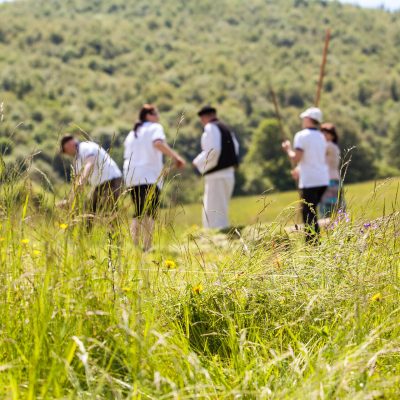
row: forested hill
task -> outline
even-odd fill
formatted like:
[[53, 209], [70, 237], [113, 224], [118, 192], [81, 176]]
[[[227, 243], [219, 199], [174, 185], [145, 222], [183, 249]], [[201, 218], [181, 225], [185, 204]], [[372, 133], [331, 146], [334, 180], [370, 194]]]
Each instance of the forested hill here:
[[[183, 111], [184, 118], [176, 138], [176, 147], [188, 158], [193, 157], [198, 149], [201, 130], [195, 113], [202, 104], [211, 103], [217, 106], [223, 119], [233, 127], [241, 139], [243, 152], [247, 152], [240, 175], [239, 190], [253, 192], [274, 187], [284, 189], [292, 185], [285, 171], [286, 165], [279, 150], [279, 133], [275, 122], [270, 120], [275, 115], [269, 92], [271, 84], [277, 94], [286, 131], [291, 134], [299, 128], [298, 112], [314, 102], [326, 27], [333, 30], [321, 104], [326, 119], [337, 123], [344, 148], [357, 145], [348, 174], [348, 180], [360, 180], [397, 173], [400, 165], [400, 13], [364, 9], [328, 1], [284, 0], [34, 0], [0, 4], [0, 102], [4, 101], [4, 121], [0, 123], [0, 144], [7, 163], [37, 151], [35, 163], [54, 183], [63, 179], [64, 171], [60, 159], [55, 156], [58, 137], [62, 132], [83, 130], [107, 146], [115, 133], [114, 155], [121, 164], [122, 141], [135, 120], [139, 107], [146, 102], [156, 103], [162, 114], [162, 120], [171, 142], [175, 139], [177, 125]], [[189, 186], [193, 176], [189, 170], [184, 178]]]

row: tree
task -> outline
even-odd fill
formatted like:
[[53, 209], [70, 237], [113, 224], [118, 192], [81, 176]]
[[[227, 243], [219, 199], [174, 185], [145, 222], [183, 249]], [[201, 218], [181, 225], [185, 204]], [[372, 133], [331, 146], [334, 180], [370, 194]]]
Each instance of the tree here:
[[354, 128], [352, 129], [348, 124], [341, 135], [340, 145], [342, 152], [342, 177], [345, 173], [345, 182], [360, 182], [376, 178], [378, 170], [375, 162], [375, 158], [373, 150], [370, 145], [364, 143]]
[[278, 121], [275, 119], [264, 119], [261, 123], [253, 135], [249, 150], [244, 161], [244, 173], [246, 181], [244, 187], [248, 193], [261, 193], [272, 188], [282, 190], [292, 189], [294, 185], [290, 173], [290, 164], [281, 147], [282, 139]]
[[390, 143], [389, 152], [391, 164], [395, 167], [400, 170], [400, 118], [391, 133], [390, 138]]

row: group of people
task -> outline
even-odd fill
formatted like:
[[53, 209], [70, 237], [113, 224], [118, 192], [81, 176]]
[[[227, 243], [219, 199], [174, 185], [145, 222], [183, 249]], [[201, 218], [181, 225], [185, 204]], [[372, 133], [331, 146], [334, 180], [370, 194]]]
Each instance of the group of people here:
[[[140, 110], [138, 120], [124, 141], [124, 156], [123, 173], [118, 167], [116, 163], [102, 147], [91, 141], [80, 142], [73, 135], [67, 134], [60, 141], [61, 152], [74, 158], [75, 178], [71, 195], [64, 205], [70, 205], [81, 188], [88, 182], [93, 188], [89, 209], [93, 215], [101, 210], [115, 213], [118, 199], [124, 186], [130, 194], [134, 207], [133, 219], [131, 225], [131, 232], [134, 243], [142, 246], [145, 251], [151, 248], [155, 221], [160, 204], [160, 195], [166, 170], [163, 163], [163, 155], [172, 158], [177, 169], [183, 169], [186, 164], [185, 160], [167, 144], [165, 133], [159, 121], [160, 116], [155, 105], [145, 104]], [[202, 219], [205, 228], [223, 229], [229, 227], [228, 214], [228, 204], [233, 192], [234, 184], [234, 169], [238, 165], [239, 145], [234, 133], [222, 122], [217, 117], [217, 110], [210, 106], [205, 106], [197, 113], [204, 128], [201, 140], [201, 153], [193, 160], [193, 164], [204, 177], [205, 183]]]
[[[72, 192], [66, 204], [71, 204], [77, 192], [88, 182], [93, 188], [90, 203], [90, 213], [95, 214], [101, 210], [114, 211], [124, 186], [129, 193], [134, 206], [133, 219], [131, 225], [131, 232], [134, 243], [147, 251], [151, 247], [155, 221], [160, 204], [160, 196], [166, 171], [163, 162], [164, 155], [172, 159], [177, 169], [184, 169], [186, 161], [168, 145], [163, 127], [159, 122], [159, 113], [155, 105], [145, 104], [139, 112], [138, 120], [124, 141], [124, 163], [122, 172], [107, 152], [99, 145], [91, 141], [80, 142], [73, 135], [67, 134], [61, 140], [61, 152], [74, 158], [75, 179]], [[317, 108], [309, 108], [300, 115], [303, 122], [303, 129], [295, 135], [293, 149], [289, 141], [282, 142], [282, 146], [295, 166], [293, 176], [297, 179], [302, 199], [302, 214], [306, 232], [306, 241], [312, 241], [318, 236], [319, 229], [316, 211], [319, 203], [323, 215], [327, 215], [337, 206], [340, 182], [339, 166], [340, 162], [340, 151], [337, 145], [337, 136], [335, 128], [332, 124], [322, 124], [322, 112]], [[239, 143], [233, 131], [217, 117], [217, 110], [210, 106], [205, 106], [197, 112], [204, 129], [201, 139], [201, 152], [192, 162], [194, 166], [204, 178], [204, 189], [202, 219], [204, 228], [223, 229], [229, 227], [228, 210], [229, 201], [233, 192], [235, 180], [235, 169], [239, 163]]]

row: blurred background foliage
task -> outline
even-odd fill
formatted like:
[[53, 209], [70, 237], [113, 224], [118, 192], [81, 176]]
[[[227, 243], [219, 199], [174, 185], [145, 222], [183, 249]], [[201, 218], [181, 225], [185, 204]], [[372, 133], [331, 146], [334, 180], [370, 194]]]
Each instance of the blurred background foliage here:
[[[57, 155], [59, 138], [65, 131], [92, 138], [111, 150], [114, 158], [122, 165], [123, 141], [135, 120], [138, 110], [143, 103], [149, 102], [157, 104], [170, 143], [190, 161], [199, 150], [201, 129], [196, 113], [201, 105], [210, 104], [217, 106], [221, 118], [232, 127], [240, 139], [242, 164], [239, 170], [236, 193], [254, 194], [273, 189], [285, 190], [294, 188], [287, 161], [280, 150], [281, 135], [270, 95], [270, 86], [277, 92], [286, 133], [290, 138], [300, 127], [299, 112], [314, 103], [326, 27], [333, 29], [321, 103], [325, 118], [338, 126], [343, 154], [350, 148], [351, 163], [346, 176], [347, 183], [398, 174], [400, 166], [400, 13], [372, 10], [321, 0], [310, 1], [302, 0], [145, 0], [22, 0], [0, 5], [0, 102], [4, 101], [4, 119], [0, 126], [0, 149], [5, 163], [20, 165], [24, 158], [33, 155], [33, 179], [43, 179], [43, 173], [55, 187], [68, 177], [68, 164]], [[189, 167], [168, 189], [175, 193], [179, 185], [179, 201], [197, 201], [201, 193], [201, 182]]]

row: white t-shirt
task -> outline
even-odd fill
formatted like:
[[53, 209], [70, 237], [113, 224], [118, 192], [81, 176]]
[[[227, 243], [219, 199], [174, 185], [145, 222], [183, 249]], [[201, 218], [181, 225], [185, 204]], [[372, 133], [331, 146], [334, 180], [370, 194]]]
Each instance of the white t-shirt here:
[[86, 161], [90, 157], [95, 157], [94, 166], [88, 178], [90, 185], [97, 186], [105, 182], [116, 178], [120, 178], [122, 174], [116, 163], [102, 147], [93, 142], [78, 142], [77, 152], [75, 160], [75, 174], [77, 175], [81, 173]]
[[[221, 133], [218, 127], [215, 123], [210, 122], [204, 126], [204, 131], [201, 140], [201, 145], [202, 151], [193, 161], [193, 163], [201, 174], [203, 174], [217, 165], [222, 147], [222, 142]], [[205, 180], [210, 180], [218, 178], [234, 178], [234, 166], [226, 168], [205, 175]], [[239, 155], [239, 144], [235, 136], [232, 133], [232, 137], [236, 154]]]
[[136, 134], [132, 130], [128, 135], [124, 143], [124, 160], [123, 173], [126, 186], [129, 187], [157, 183], [158, 188], [162, 188], [162, 182], [161, 175], [163, 167], [163, 156], [161, 152], [154, 147], [154, 141], [166, 139], [163, 128], [160, 123], [146, 122], [138, 128]]
[[299, 189], [326, 186], [329, 184], [329, 177], [328, 166], [326, 160], [326, 155], [327, 143], [322, 133], [316, 129], [304, 129], [304, 130], [297, 132], [294, 138], [294, 148], [297, 149], [303, 150], [303, 155], [299, 163]]

